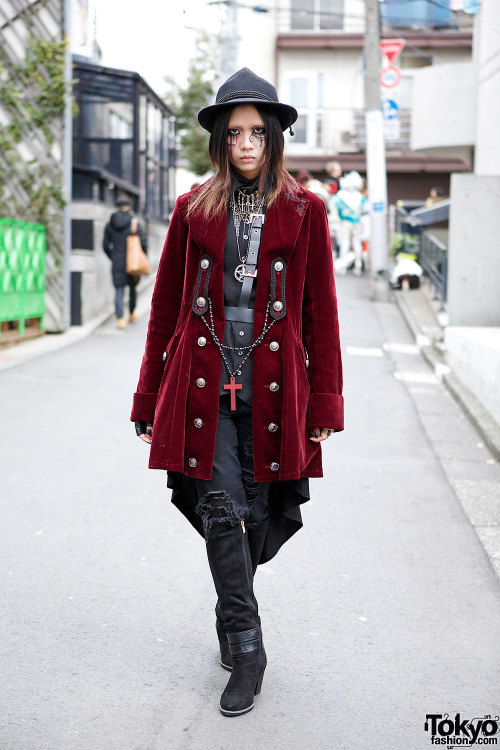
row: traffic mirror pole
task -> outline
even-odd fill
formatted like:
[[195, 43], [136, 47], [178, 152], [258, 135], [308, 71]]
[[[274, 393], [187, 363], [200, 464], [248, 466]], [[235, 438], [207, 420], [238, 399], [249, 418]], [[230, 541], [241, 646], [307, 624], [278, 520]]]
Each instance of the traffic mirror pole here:
[[384, 135], [380, 96], [380, 45], [379, 0], [365, 0], [365, 33], [364, 56], [365, 67], [364, 72], [366, 141], [366, 158], [368, 197], [370, 213], [370, 262], [373, 285], [373, 298], [381, 301], [388, 298], [388, 242], [387, 219], [387, 184]]

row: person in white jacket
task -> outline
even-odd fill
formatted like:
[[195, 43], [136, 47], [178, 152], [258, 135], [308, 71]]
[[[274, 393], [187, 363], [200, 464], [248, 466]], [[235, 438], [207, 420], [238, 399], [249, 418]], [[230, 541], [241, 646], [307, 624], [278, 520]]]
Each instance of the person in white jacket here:
[[352, 171], [340, 180], [340, 190], [331, 198], [331, 208], [337, 212], [340, 224], [339, 233], [340, 254], [335, 264], [337, 272], [344, 275], [354, 256], [354, 273], [360, 276], [362, 269], [362, 246], [360, 234], [361, 219], [366, 201], [366, 197], [362, 194], [363, 180], [360, 174], [356, 171]]

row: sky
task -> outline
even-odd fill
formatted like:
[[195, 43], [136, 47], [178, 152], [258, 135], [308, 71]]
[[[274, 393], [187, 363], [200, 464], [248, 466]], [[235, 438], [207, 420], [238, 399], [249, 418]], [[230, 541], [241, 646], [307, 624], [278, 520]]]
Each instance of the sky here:
[[118, 3], [108, 0], [90, 3], [93, 18], [92, 4], [97, 10], [97, 37], [102, 53], [101, 63], [106, 66], [137, 71], [159, 95], [164, 94], [166, 89], [164, 82], [166, 76], [173, 77], [179, 85], [185, 83], [188, 62], [195, 52], [196, 29], [217, 32], [224, 14], [223, 6], [218, 5], [208, 6], [208, 0], [168, 0], [161, 2], [154, 0], [122, 0]]

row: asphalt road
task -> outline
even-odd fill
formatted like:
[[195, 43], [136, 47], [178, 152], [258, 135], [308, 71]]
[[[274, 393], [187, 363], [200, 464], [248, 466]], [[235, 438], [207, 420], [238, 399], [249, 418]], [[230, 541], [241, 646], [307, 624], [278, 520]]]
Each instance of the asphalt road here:
[[[394, 305], [371, 303], [367, 280], [348, 277], [338, 279], [342, 342], [345, 353], [346, 432], [331, 437], [324, 450], [325, 479], [311, 481], [312, 499], [303, 510], [305, 526], [272, 561], [259, 569], [256, 581], [269, 664], [255, 709], [244, 717], [227, 719], [218, 712], [218, 700], [228, 676], [218, 665], [213, 609], [215, 598], [203, 542], [169, 501], [164, 472], [146, 470], [148, 447], [136, 438], [128, 419], [145, 339], [146, 318], [120, 333], [110, 321], [85, 340], [0, 373], [2, 428], [0, 435], [2, 532], [0, 560], [0, 750], [338, 750], [423, 750], [433, 746], [424, 726], [426, 714], [461, 714], [461, 719], [500, 714], [500, 583], [454, 491], [468, 481], [498, 483], [500, 468], [477, 444], [477, 439], [416, 351]], [[445, 470], [447, 460], [458, 481], [454, 489]], [[456, 443], [452, 456], [441, 446]]]

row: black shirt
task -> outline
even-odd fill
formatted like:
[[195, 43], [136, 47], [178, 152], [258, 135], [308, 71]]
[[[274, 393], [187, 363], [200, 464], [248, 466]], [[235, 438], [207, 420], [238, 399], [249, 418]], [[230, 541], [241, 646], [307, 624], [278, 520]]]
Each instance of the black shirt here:
[[[233, 348], [224, 350], [224, 354], [231, 370], [235, 375], [236, 382], [243, 384], [243, 389], [236, 391], [237, 396], [248, 404], [252, 404], [252, 381], [253, 371], [252, 354], [243, 364], [240, 371], [241, 375], [237, 374], [240, 364], [250, 350], [238, 347], [251, 345], [254, 339], [254, 324], [226, 319], [224, 337], [224, 344]], [[235, 309], [239, 306], [242, 283], [237, 280], [234, 273], [237, 266], [241, 264], [237, 243], [232, 209], [228, 205], [227, 216], [226, 240], [224, 251], [224, 304]], [[242, 221], [239, 228], [239, 244], [241, 257], [245, 258], [248, 248], [250, 226]], [[248, 180], [240, 176], [233, 189], [251, 193], [257, 191], [259, 178]], [[230, 376], [226, 365], [223, 360], [221, 372], [220, 389], [220, 395], [230, 392], [223, 388], [223, 384], [229, 384]], [[253, 285], [249, 303], [249, 307], [253, 309], [255, 305], [256, 288], [257, 282], [255, 278]]]

